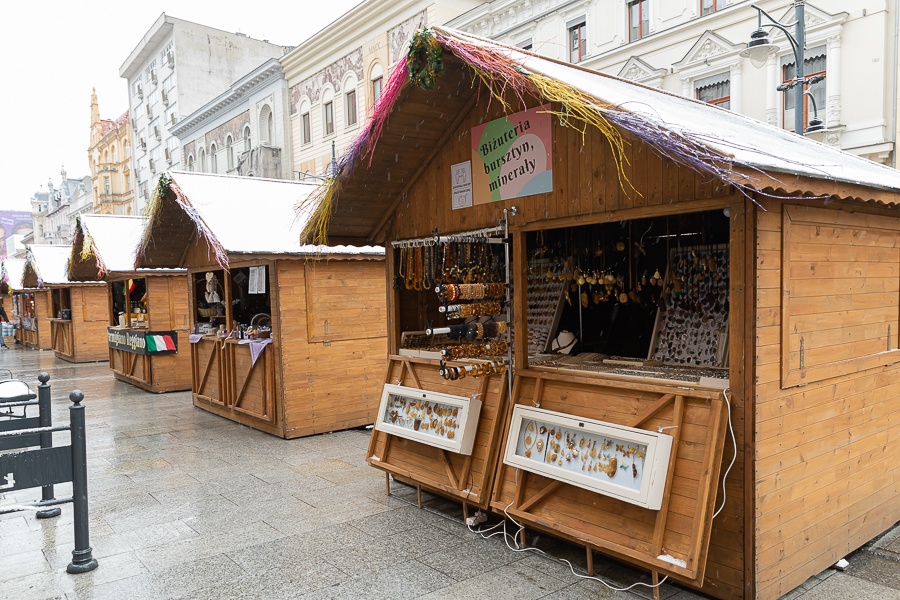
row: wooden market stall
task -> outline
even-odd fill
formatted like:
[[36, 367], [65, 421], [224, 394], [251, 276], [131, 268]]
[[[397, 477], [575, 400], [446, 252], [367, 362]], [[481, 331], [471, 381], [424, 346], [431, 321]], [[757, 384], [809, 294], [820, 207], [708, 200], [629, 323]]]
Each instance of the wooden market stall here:
[[66, 271], [70, 252], [70, 246], [52, 245], [33, 245], [28, 247], [22, 285], [27, 289], [37, 288], [46, 295], [49, 310], [38, 326], [38, 331], [49, 329], [50, 345], [57, 357], [70, 362], [95, 362], [108, 360], [106, 327], [108, 320], [108, 305], [106, 297], [106, 285], [102, 282], [73, 282], [68, 279]]
[[117, 379], [152, 392], [165, 392], [191, 389], [190, 353], [187, 348], [188, 322], [188, 287], [186, 270], [180, 269], [134, 269], [135, 252], [148, 222], [147, 218], [135, 216], [82, 215], [77, 222], [68, 267], [68, 276], [71, 281], [106, 280], [109, 317], [106, 329], [110, 367]]
[[384, 252], [381, 247], [300, 246], [299, 234], [305, 222], [295, 220], [294, 206], [316, 187], [305, 183], [190, 173], [170, 173], [164, 176], [151, 207], [137, 265], [148, 268], [184, 268], [188, 269], [193, 393], [195, 406], [280, 437], [292, 438], [371, 424], [378, 405], [385, 352]]
[[[900, 454], [897, 394], [900, 315], [900, 175], [895, 171], [719, 108], [438, 27], [414, 36], [407, 64], [394, 71], [372, 119], [343, 159], [331, 188], [301, 209], [315, 211], [304, 239], [324, 243], [386, 243], [389, 357], [383, 405], [366, 455], [371, 465], [412, 484], [513, 517], [528, 530], [547, 531], [585, 546], [588, 571], [595, 550], [670, 577], [717, 598], [778, 598], [900, 520], [896, 467]], [[422, 432], [422, 408], [478, 419], [471, 449]], [[510, 230], [512, 306], [490, 285], [504, 282], [497, 223]], [[514, 369], [509, 399], [503, 386], [501, 320], [512, 330]]]
[[2, 280], [7, 284], [12, 301], [6, 307], [9, 316], [15, 327], [15, 342], [27, 348], [46, 350], [51, 349], [50, 328], [44, 321], [50, 314], [50, 291], [38, 289], [25, 289], [22, 284], [26, 260], [22, 259], [7, 258], [3, 262], [3, 269]]

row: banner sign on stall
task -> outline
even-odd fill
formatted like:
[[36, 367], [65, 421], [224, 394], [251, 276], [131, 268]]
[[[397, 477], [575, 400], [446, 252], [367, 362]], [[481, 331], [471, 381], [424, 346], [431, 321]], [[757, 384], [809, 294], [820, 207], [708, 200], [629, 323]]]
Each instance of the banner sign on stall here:
[[177, 353], [177, 332], [173, 331], [157, 332], [142, 332], [112, 328], [108, 328], [108, 347], [140, 355], [152, 355], [173, 354]]
[[552, 191], [552, 122], [549, 105], [543, 105], [488, 122], [472, 129], [472, 171], [474, 204], [480, 204], [528, 196]]

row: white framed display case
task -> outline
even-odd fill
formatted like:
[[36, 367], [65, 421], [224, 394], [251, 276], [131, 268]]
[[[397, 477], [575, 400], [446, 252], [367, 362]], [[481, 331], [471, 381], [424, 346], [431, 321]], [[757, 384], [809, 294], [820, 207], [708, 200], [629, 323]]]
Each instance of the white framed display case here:
[[391, 384], [385, 384], [375, 426], [377, 430], [464, 455], [471, 455], [482, 404], [477, 398], [470, 398]]
[[664, 434], [517, 404], [513, 411], [504, 458], [506, 464], [653, 510], [660, 510], [672, 448], [672, 437]]

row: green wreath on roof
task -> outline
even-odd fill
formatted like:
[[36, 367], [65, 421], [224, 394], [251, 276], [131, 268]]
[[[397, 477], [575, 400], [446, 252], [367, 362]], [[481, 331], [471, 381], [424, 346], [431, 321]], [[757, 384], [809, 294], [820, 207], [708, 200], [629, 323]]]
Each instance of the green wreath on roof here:
[[433, 90], [436, 84], [437, 75], [445, 71], [442, 58], [443, 50], [432, 31], [424, 29], [413, 35], [406, 60], [410, 80], [421, 89], [428, 91]]

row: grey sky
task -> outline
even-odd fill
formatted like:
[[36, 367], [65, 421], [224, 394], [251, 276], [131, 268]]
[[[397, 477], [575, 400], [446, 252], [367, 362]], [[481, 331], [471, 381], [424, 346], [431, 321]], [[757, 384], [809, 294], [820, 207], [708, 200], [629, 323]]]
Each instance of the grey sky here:
[[0, 171], [4, 184], [0, 210], [30, 210], [29, 200], [35, 191], [46, 188], [48, 177], [58, 184], [62, 164], [71, 178], [89, 175], [88, 159], [91, 89], [96, 86], [101, 118], [116, 118], [127, 110], [127, 83], [117, 75], [119, 67], [161, 13], [284, 45], [297, 45], [358, 4], [362, 0], [345, 0], [277, 2], [250, 2], [234, 0], [206, 0], [130, 2], [103, 0], [16, 0], [4, 4], [4, 32], [0, 39], [0, 79], [6, 86], [0, 97], [0, 112], [6, 125], [0, 148]]

